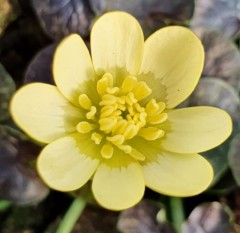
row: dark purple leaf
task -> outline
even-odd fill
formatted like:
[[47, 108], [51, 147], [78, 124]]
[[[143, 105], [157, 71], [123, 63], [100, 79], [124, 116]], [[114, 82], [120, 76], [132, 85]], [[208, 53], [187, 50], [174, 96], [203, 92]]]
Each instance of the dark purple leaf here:
[[28, 67], [24, 78], [24, 83], [39, 82], [47, 83], [52, 84], [54, 83], [53, 79], [52, 70], [52, 63], [55, 50], [57, 45], [53, 44], [49, 46], [40, 51], [31, 62]]
[[2, 121], [6, 120], [9, 116], [8, 109], [8, 105], [11, 97], [15, 90], [15, 84], [11, 77], [0, 63], [0, 121]]
[[235, 136], [230, 145], [230, 148], [228, 153], [229, 165], [235, 179], [238, 185], [240, 186], [240, 153], [239, 155], [240, 149], [240, 134], [239, 134]]
[[206, 203], [199, 206], [194, 209], [190, 215], [188, 219], [184, 224], [183, 226], [182, 233], [237, 233], [234, 228], [232, 223], [231, 222], [233, 217], [229, 209], [225, 206], [217, 202], [213, 202], [211, 203]]
[[199, 82], [196, 88], [189, 98], [189, 105], [194, 106], [212, 106], [217, 107], [223, 109], [229, 113], [234, 121], [240, 125], [240, 100], [237, 92], [231, 85], [220, 79], [215, 78], [211, 77], [203, 77]]
[[88, 1], [82, 0], [32, 0], [32, 5], [45, 32], [52, 38], [56, 40], [60, 39], [72, 33], [78, 33], [83, 36], [89, 35], [89, 29], [91, 22], [93, 18], [93, 14], [89, 6]]
[[5, 199], [10, 201], [16, 204], [30, 204], [38, 202], [42, 200], [48, 193], [48, 189], [42, 182], [39, 178], [35, 170], [34, 164], [37, 156], [39, 153], [41, 148], [32, 143], [28, 141], [23, 140], [15, 136], [11, 135], [11, 130], [7, 127], [1, 126], [0, 131], [0, 191], [0, 199]]
[[230, 40], [226, 39], [220, 34], [214, 31], [202, 28], [193, 28], [194, 32], [198, 35], [202, 42], [205, 50], [205, 64], [203, 72], [203, 76], [215, 77], [220, 78], [224, 80], [233, 86], [238, 90], [240, 90], [240, 53], [238, 49], [234, 43]]
[[117, 226], [119, 230], [123, 233], [172, 233], [176, 232], [172, 229], [172, 227], [166, 223], [162, 222], [160, 224], [157, 220], [157, 215], [159, 211], [160, 208], [156, 205], [151, 202], [145, 201], [141, 201], [141, 202], [132, 208], [122, 211], [119, 217], [118, 223]]
[[191, 25], [194, 27], [199, 26], [215, 30], [218, 30], [222, 34], [223, 34], [225, 38], [230, 38], [239, 35], [240, 29], [240, 1], [238, 0], [196, 0], [196, 5], [194, 15], [191, 21]]

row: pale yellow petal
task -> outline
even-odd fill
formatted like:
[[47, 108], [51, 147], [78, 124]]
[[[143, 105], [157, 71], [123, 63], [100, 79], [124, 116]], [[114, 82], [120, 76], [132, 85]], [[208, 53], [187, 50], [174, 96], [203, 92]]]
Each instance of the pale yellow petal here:
[[124, 76], [128, 74], [135, 75], [139, 70], [142, 61], [142, 57], [144, 44], [143, 32], [139, 24], [136, 19], [127, 13], [123, 12], [112, 12], [105, 14], [97, 20], [92, 29], [91, 36], [91, 50], [93, 62], [95, 69], [97, 74], [101, 76], [106, 72], [110, 72], [114, 77], [123, 75]]
[[160, 126], [166, 129], [166, 133], [164, 138], [162, 140], [161, 145], [167, 150], [179, 153], [196, 153], [205, 151], [213, 148], [217, 146], [227, 139], [231, 133], [232, 129], [232, 122], [230, 116], [224, 111], [220, 109], [213, 107], [191, 107], [189, 108], [177, 109], [172, 111], [168, 113], [168, 121]]
[[[166, 95], [164, 99], [166, 99], [168, 108], [173, 108], [188, 97], [194, 89], [202, 72], [204, 60], [204, 49], [199, 39], [189, 29], [178, 26], [170, 26], [159, 30], [153, 34], [146, 40], [144, 50], [143, 61], [140, 73], [141, 76], [146, 76], [145, 80], [158, 79], [166, 89]], [[159, 90], [159, 97], [161, 94]]]
[[119, 153], [115, 151], [111, 159], [106, 160], [100, 164], [93, 178], [92, 189], [95, 197], [99, 204], [105, 208], [113, 210], [120, 210], [125, 209], [131, 207], [140, 201], [143, 196], [145, 187], [142, 171], [140, 165], [132, 159], [131, 160], [130, 156], [120, 152]]
[[184, 197], [196, 195], [204, 191], [210, 184], [213, 178], [213, 170], [210, 164], [201, 156], [197, 154], [178, 154], [170, 152], [162, 151], [161, 150], [155, 158], [144, 162], [142, 167], [145, 179], [146, 186], [153, 190], [166, 195]]
[[41, 142], [48, 143], [59, 138], [76, 131], [76, 126], [82, 116], [81, 111], [64, 98], [56, 87], [52, 85], [40, 83], [27, 84], [29, 85], [24, 86], [16, 92], [11, 101], [10, 107], [10, 111], [13, 118], [20, 128], [25, 131], [28, 135], [32, 137], [36, 140]]
[[98, 165], [99, 161], [96, 155], [94, 158], [94, 152], [92, 155], [85, 153], [86, 149], [93, 150], [94, 143], [85, 137], [79, 134], [74, 134], [55, 141], [46, 146], [42, 151], [37, 161], [37, 169], [41, 177], [49, 187], [53, 189], [65, 192], [75, 190], [83, 186], [91, 177], [95, 171]]
[[56, 50], [53, 61], [53, 73], [55, 82], [58, 87], [64, 96], [77, 106], [78, 104], [78, 99], [79, 95], [85, 91], [83, 84], [86, 81], [93, 81], [95, 77], [95, 74], [89, 52], [84, 42], [80, 36], [76, 34], [72, 34], [61, 41]]

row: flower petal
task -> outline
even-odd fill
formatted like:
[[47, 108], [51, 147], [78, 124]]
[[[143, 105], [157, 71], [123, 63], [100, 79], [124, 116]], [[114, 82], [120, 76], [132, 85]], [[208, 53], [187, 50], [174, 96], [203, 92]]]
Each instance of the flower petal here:
[[95, 74], [89, 52], [84, 42], [80, 36], [76, 34], [73, 34], [63, 39], [57, 47], [54, 57], [53, 64], [53, 73], [55, 82], [58, 87], [64, 96], [68, 99], [73, 103], [78, 106], [78, 98], [81, 93], [83, 93], [82, 86], [83, 82], [87, 80], [94, 80]]
[[115, 78], [117, 74], [120, 75], [125, 75], [129, 74], [134, 75], [138, 72], [140, 65], [142, 61], [142, 57], [144, 45], [144, 39], [142, 30], [139, 24], [135, 18], [128, 14], [124, 12], [113, 12], [105, 14], [97, 20], [92, 29], [91, 34], [91, 52], [94, 66], [95, 70], [98, 75], [102, 75], [106, 72], [110, 72]]
[[80, 110], [75, 107], [63, 97], [56, 87], [48, 84], [38, 83], [35, 83], [26, 85], [17, 91], [11, 100], [10, 109], [11, 114], [15, 122], [30, 136], [39, 141], [44, 143], [48, 143], [59, 138], [64, 136], [72, 132], [76, 131], [76, 126], [80, 119], [82, 114], [81, 114]]
[[149, 160], [143, 164], [143, 167], [142, 167], [145, 179], [146, 186], [158, 192], [166, 195], [175, 196], [187, 197], [188, 196], [196, 195], [204, 191], [210, 184], [213, 178], [213, 170], [210, 164], [201, 156], [197, 154], [178, 154], [170, 152], [163, 151], [154, 158], [156, 159]]
[[95, 171], [98, 165], [99, 161], [96, 157], [93, 156], [96, 152], [93, 147], [94, 145], [85, 135], [83, 136], [79, 134], [73, 134], [55, 141], [46, 146], [42, 151], [37, 161], [37, 168], [40, 175], [47, 185], [52, 188], [61, 191], [70, 191], [75, 190], [79, 188], [85, 184], [91, 177]]
[[204, 60], [204, 49], [199, 39], [190, 30], [183, 27], [175, 26], [171, 26], [159, 30], [153, 34], [146, 40], [144, 50], [143, 61], [140, 73], [151, 78], [159, 79], [162, 84], [166, 86], [167, 92], [167, 107], [172, 108], [176, 106], [188, 97], [194, 89], [202, 72]]
[[93, 178], [92, 188], [95, 197], [99, 204], [104, 207], [108, 209], [115, 210], [120, 210], [125, 209], [131, 207], [141, 200], [143, 196], [145, 187], [144, 180], [141, 168], [139, 164], [133, 160], [127, 155], [120, 152], [114, 153], [112, 158], [101, 163], [96, 172]]
[[168, 121], [161, 126], [166, 129], [166, 136], [162, 140], [162, 146], [167, 150], [179, 153], [196, 153], [205, 151], [213, 148], [217, 146], [227, 139], [227, 137], [231, 134], [232, 128], [232, 122], [230, 116], [224, 111], [220, 109], [212, 107], [192, 107], [188, 108], [178, 109], [172, 111], [168, 113]]

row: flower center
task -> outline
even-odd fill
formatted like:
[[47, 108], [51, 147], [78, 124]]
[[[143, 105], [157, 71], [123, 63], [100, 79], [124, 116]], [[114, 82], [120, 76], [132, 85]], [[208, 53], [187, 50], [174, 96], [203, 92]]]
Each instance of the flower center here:
[[142, 161], [146, 158], [144, 155], [131, 146], [128, 142], [132, 139], [137, 136], [141, 137], [147, 140], [155, 140], [162, 137], [164, 135], [164, 131], [158, 126], [167, 119], [167, 113], [163, 112], [165, 108], [165, 102], [158, 102], [154, 99], [150, 99], [145, 106], [142, 106], [141, 101], [150, 95], [152, 91], [145, 82], [139, 81], [134, 77], [128, 75], [123, 81], [121, 87], [113, 86], [113, 78], [111, 74], [107, 73], [97, 82], [96, 88], [100, 99], [98, 106], [94, 106], [89, 97], [85, 94], [81, 94], [79, 97], [80, 106], [86, 111], [86, 121], [81, 121], [76, 127], [79, 133], [85, 134], [89, 132], [94, 143], [101, 146], [101, 156], [106, 159], [108, 159], [112, 157], [115, 148], [117, 148], [136, 159]]

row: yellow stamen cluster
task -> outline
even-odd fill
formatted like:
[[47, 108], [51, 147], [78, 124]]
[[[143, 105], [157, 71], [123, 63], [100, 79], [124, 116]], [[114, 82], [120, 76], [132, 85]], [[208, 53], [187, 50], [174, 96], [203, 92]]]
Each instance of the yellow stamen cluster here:
[[146, 157], [126, 142], [136, 136], [139, 136], [147, 140], [155, 140], [162, 137], [164, 135], [164, 131], [159, 128], [159, 124], [167, 120], [167, 113], [163, 112], [165, 108], [165, 102], [158, 102], [154, 99], [149, 100], [144, 108], [141, 104], [141, 100], [147, 97], [151, 94], [151, 90], [145, 82], [139, 81], [134, 77], [128, 76], [124, 79], [121, 87], [117, 87], [113, 86], [113, 78], [111, 74], [107, 73], [97, 82], [97, 91], [101, 99], [97, 107], [93, 105], [89, 97], [85, 94], [81, 94], [79, 97], [79, 104], [86, 112], [86, 121], [81, 121], [76, 128], [80, 134], [91, 133], [91, 138], [97, 145], [101, 145], [101, 154], [103, 158], [111, 158], [114, 152], [114, 148], [118, 148], [136, 159], [142, 161], [146, 158]]

